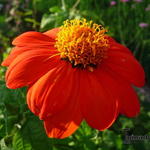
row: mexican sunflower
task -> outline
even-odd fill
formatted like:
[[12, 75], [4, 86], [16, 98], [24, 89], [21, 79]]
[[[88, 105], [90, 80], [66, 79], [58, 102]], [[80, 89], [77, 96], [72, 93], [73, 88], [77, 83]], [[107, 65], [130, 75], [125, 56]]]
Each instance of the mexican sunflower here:
[[101, 131], [110, 127], [114, 122], [119, 114], [125, 115], [128, 117], [134, 117], [139, 113], [140, 107], [137, 95], [132, 86], [140, 87], [144, 85], [145, 79], [143, 68], [134, 57], [130, 50], [117, 42], [107, 34], [107, 30], [102, 26], [94, 23], [85, 19], [66, 20], [61, 27], [53, 29], [43, 33], [31, 31], [22, 34], [13, 40], [12, 44], [15, 46], [8, 57], [3, 61], [2, 65], [8, 67], [5, 78], [7, 87], [13, 89], [20, 88], [26, 86], [28, 87], [27, 94], [27, 103], [30, 110], [42, 120], [48, 137], [59, 138], [63, 138], [67, 137], [76, 131], [82, 121], [84, 120], [93, 128], [95, 128]]

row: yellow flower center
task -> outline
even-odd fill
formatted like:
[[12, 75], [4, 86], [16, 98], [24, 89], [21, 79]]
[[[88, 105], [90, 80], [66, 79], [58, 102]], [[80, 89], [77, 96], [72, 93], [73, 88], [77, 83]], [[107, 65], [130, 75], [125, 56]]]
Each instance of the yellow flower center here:
[[64, 60], [71, 62], [73, 67], [80, 67], [84, 69], [88, 69], [89, 71], [93, 71], [93, 69], [103, 61], [103, 59], [107, 58], [107, 50], [109, 46], [108, 41], [106, 38], [106, 34], [105, 36], [106, 31], [102, 26], [94, 23], [92, 21], [88, 22], [84, 19], [80, 20], [76, 19], [72, 20], [69, 20], [65, 21], [63, 26], [60, 27], [60, 30], [57, 35], [56, 43], [55, 45], [58, 50], [60, 53], [60, 57]]

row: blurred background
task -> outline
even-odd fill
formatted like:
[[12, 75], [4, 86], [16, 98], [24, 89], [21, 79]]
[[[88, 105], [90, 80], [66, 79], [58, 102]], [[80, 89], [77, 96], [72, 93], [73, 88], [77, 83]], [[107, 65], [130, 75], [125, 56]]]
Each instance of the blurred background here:
[[91, 128], [84, 122], [82, 124], [75, 134], [74, 134], [68, 138], [61, 140], [47, 138], [41, 121], [28, 110], [25, 99], [26, 95], [25, 96], [26, 88], [14, 90], [7, 89], [5, 85], [4, 76], [6, 69], [5, 67], [1, 67], [0, 72], [0, 150], [76, 150], [142, 150], [150, 150], [150, 140], [136, 141], [129, 144], [124, 144], [125, 136], [124, 129], [129, 128], [130, 130], [129, 135], [150, 135], [150, 0], [113, 0], [115, 1], [107, 0], [0, 0], [0, 61], [2, 61], [9, 53], [12, 47], [11, 42], [16, 36], [24, 32], [33, 30], [43, 32], [52, 28], [60, 26], [65, 19], [83, 18], [83, 17], [87, 19], [103, 25], [108, 29], [108, 34], [115, 38], [119, 42], [127, 46], [143, 66], [146, 73], [146, 84], [144, 88], [136, 89], [140, 98], [141, 108], [141, 112], [139, 116], [135, 118], [127, 118], [123, 116], [119, 116], [116, 122], [110, 129], [100, 132]]

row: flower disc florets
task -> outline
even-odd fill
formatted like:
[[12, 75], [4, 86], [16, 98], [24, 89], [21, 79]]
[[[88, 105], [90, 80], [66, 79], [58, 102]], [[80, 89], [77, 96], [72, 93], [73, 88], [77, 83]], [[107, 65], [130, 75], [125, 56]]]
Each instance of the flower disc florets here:
[[72, 20], [69, 20], [65, 21], [63, 26], [61, 28], [60, 26], [60, 31], [57, 36], [56, 43], [55, 45], [58, 50], [60, 53], [60, 57], [64, 60], [66, 60], [72, 63], [73, 67], [89, 68], [93, 68], [95, 67], [103, 61], [103, 59], [107, 58], [107, 50], [109, 46], [108, 41], [106, 38], [106, 34], [105, 36], [106, 31], [102, 26], [94, 23], [92, 21], [88, 22], [84, 19], [80, 20], [76, 19]]

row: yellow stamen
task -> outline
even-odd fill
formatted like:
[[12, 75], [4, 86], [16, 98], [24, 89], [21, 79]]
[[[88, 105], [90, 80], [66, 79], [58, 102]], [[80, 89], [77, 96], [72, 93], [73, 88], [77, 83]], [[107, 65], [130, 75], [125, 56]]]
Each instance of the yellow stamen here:
[[80, 20], [76, 19], [72, 20], [69, 20], [65, 21], [63, 26], [60, 29], [60, 31], [57, 36], [56, 43], [55, 45], [59, 52], [60, 52], [60, 56], [62, 59], [70, 61], [74, 67], [79, 67], [86, 68], [90, 71], [93, 71], [92, 67], [93, 68], [100, 64], [103, 60], [103, 59], [107, 58], [107, 50], [109, 46], [108, 41], [105, 37], [106, 30], [100, 25], [93, 23], [92, 21], [88, 22], [84, 19]]

